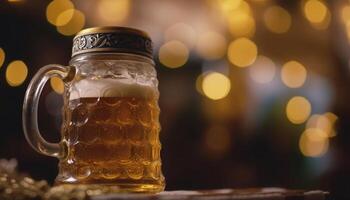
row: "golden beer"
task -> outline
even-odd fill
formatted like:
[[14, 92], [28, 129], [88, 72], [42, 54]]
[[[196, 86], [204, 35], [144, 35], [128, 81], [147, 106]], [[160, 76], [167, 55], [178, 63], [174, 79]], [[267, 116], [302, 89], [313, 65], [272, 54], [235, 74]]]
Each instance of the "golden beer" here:
[[63, 125], [63, 138], [67, 141], [68, 147], [68, 155], [66, 159], [60, 162], [60, 175], [57, 179], [58, 182], [67, 183], [94, 184], [98, 183], [109, 184], [115, 184], [121, 187], [131, 187], [134, 185], [145, 187], [162, 187], [163, 177], [161, 173], [161, 169], [159, 133], [160, 129], [159, 120], [159, 108], [157, 102], [158, 96], [157, 92], [148, 87], [132, 86], [123, 85], [117, 82], [112, 87], [106, 86], [109, 94], [117, 95], [122, 87], [124, 97], [85, 97], [69, 100], [64, 111], [64, 121], [69, 122]]

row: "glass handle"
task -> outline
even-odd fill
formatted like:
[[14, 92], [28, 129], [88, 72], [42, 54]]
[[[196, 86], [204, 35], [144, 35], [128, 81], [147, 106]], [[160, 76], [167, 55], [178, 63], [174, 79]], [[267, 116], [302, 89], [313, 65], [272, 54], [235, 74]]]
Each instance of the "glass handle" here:
[[57, 77], [61, 78], [65, 82], [69, 82], [74, 78], [75, 72], [75, 67], [70, 67], [58, 65], [46, 65], [37, 72], [31, 81], [26, 91], [24, 99], [22, 116], [23, 130], [27, 141], [36, 151], [45, 155], [61, 158], [65, 157], [67, 149], [65, 145], [61, 142], [57, 143], [51, 143], [46, 141], [41, 135], [38, 126], [38, 109], [39, 99], [42, 91], [47, 81], [52, 77]]

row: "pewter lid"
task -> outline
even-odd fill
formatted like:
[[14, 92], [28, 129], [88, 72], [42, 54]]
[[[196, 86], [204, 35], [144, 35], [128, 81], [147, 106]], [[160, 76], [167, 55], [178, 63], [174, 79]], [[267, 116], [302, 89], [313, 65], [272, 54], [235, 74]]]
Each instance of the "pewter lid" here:
[[125, 27], [94, 27], [92, 28], [85, 29], [77, 33], [73, 40], [72, 57], [81, 54], [95, 52], [110, 52], [127, 53], [136, 54], [152, 58], [153, 48], [152, 42], [148, 34], [143, 31], [137, 29]]

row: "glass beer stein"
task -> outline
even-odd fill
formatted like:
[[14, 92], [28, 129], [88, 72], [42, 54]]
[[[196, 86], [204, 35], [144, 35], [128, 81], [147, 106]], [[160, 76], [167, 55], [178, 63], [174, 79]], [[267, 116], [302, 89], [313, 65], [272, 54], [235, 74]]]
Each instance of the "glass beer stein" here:
[[[158, 83], [152, 57], [152, 42], [146, 33], [135, 29], [120, 27], [101, 27], [82, 30], [73, 40], [72, 58], [68, 66], [54, 65], [48, 65], [40, 69], [32, 79], [25, 94], [23, 109], [23, 125], [26, 138], [30, 145], [37, 151], [45, 155], [57, 157], [59, 161], [59, 171], [55, 184], [73, 184], [96, 185], [104, 187], [119, 187], [118, 191], [135, 192], [158, 192], [163, 190], [165, 185], [161, 169], [159, 131], [160, 133], [158, 98], [159, 98]], [[60, 77], [65, 84], [64, 93], [63, 119], [61, 131], [61, 140], [58, 144], [45, 141], [39, 132], [37, 119], [39, 98], [45, 83], [52, 77]]]

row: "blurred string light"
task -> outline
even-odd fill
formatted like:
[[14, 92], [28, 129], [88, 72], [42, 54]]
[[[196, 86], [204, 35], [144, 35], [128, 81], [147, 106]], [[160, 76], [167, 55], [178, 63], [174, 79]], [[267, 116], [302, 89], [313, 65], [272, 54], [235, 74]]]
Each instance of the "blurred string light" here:
[[314, 27], [318, 29], [324, 29], [328, 28], [331, 19], [331, 15], [329, 10], [327, 6], [324, 1], [320, 0], [307, 0], [304, 5], [303, 8], [304, 14], [306, 18], [313, 26]]
[[223, 98], [227, 96], [230, 91], [231, 87], [230, 79], [223, 74], [216, 72], [211, 72], [209, 73], [203, 77], [202, 84], [202, 90], [205, 95], [209, 98], [213, 100], [218, 100]]
[[113, 25], [119, 24], [125, 21], [129, 15], [131, 3], [130, 0], [99, 0], [97, 6], [98, 15], [99, 15], [102, 20], [106, 23]]
[[271, 6], [264, 12], [264, 16], [263, 17], [265, 25], [269, 31], [273, 32], [274, 33], [285, 33], [289, 30], [291, 26], [292, 20], [291, 16], [288, 11], [283, 8], [279, 6]]
[[224, 156], [230, 150], [231, 144], [231, 135], [227, 128], [222, 126], [216, 125], [211, 127], [205, 132], [204, 139], [204, 146], [208, 155], [215, 158]]
[[74, 10], [74, 4], [69, 0], [54, 0], [47, 6], [46, 11], [46, 15], [48, 22], [56, 26], [62, 26], [68, 23], [73, 16], [74, 13], [73, 12], [69, 12], [59, 19], [57, 18], [61, 15], [60, 14], [68, 10]]
[[324, 137], [332, 137], [336, 136], [336, 132], [334, 129], [334, 125], [338, 118], [334, 113], [328, 112], [321, 115], [322, 114], [315, 114], [311, 116], [308, 120], [306, 125], [306, 129], [317, 129], [323, 133]]
[[252, 15], [251, 9], [248, 3], [244, 1], [242, 1], [239, 7], [236, 9], [232, 11], [225, 15], [227, 16], [228, 28], [233, 37], [250, 37], [254, 36], [256, 28], [256, 24], [254, 19]]
[[309, 101], [304, 97], [300, 96], [295, 96], [288, 101], [286, 108], [286, 114], [289, 121], [290, 121], [294, 124], [299, 124], [303, 123], [307, 120], [310, 115], [311, 111], [311, 105]]
[[56, 93], [61, 94], [64, 92], [64, 84], [62, 80], [60, 78], [56, 77], [52, 77], [50, 80], [50, 83], [51, 87]]
[[[72, 17], [68, 23], [62, 26], [57, 26], [57, 31], [62, 34], [68, 36], [73, 35], [80, 31], [85, 25], [85, 18], [84, 14], [80, 11], [75, 9], [71, 10], [67, 10], [61, 13], [59, 17], [60, 18], [61, 16], [70, 15], [71, 12], [73, 12], [73, 16]], [[65, 18], [64, 16], [63, 18]]]
[[261, 55], [259, 56], [258, 56], [256, 60], [249, 68], [249, 74], [252, 80], [258, 83], [262, 84], [267, 83], [272, 81], [275, 76], [276, 72], [276, 67], [274, 63], [270, 58]]
[[5, 60], [5, 53], [3, 49], [1, 47], [0, 50], [0, 68], [2, 66]]
[[247, 38], [238, 38], [230, 43], [227, 54], [228, 54], [228, 60], [233, 64], [239, 67], [246, 67], [252, 64], [253, 64], [257, 57], [258, 50], [256, 45], [254, 42]]
[[328, 151], [329, 143], [329, 139], [323, 135], [322, 131], [318, 130], [320, 129], [315, 129], [311, 128], [310, 129], [306, 129], [301, 135], [299, 141], [299, 147], [301, 152], [304, 156], [313, 157], [319, 157], [323, 155]]
[[167, 41], [176, 40], [181, 42], [186, 45], [189, 49], [193, 48], [196, 42], [197, 36], [195, 31], [192, 26], [189, 25], [184, 23], [177, 23], [173, 25], [166, 30], [164, 36], [165, 41]]
[[14, 60], [16, 61], [12, 61], [8, 66], [6, 70], [6, 79], [8, 84], [13, 87], [21, 85], [25, 80], [27, 76], [28, 72], [27, 66], [26, 65], [23, 61], [19, 60]]
[[214, 60], [219, 59], [225, 56], [227, 48], [227, 42], [225, 37], [219, 33], [214, 31], [210, 31], [204, 33], [200, 35], [199, 36], [196, 46], [196, 52], [203, 58], [207, 60]]
[[291, 88], [298, 88], [302, 86], [305, 82], [307, 77], [307, 71], [303, 65], [296, 61], [289, 61], [283, 65], [281, 72], [281, 78], [283, 83], [287, 86]]
[[189, 55], [189, 49], [181, 42], [174, 40], [172, 41], [167, 42], [160, 47], [159, 52], [159, 61], [165, 66], [169, 68], [177, 68], [182, 66], [187, 62]]

